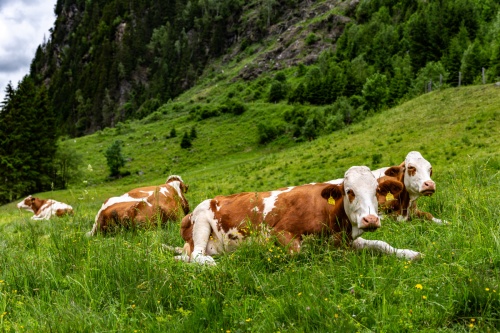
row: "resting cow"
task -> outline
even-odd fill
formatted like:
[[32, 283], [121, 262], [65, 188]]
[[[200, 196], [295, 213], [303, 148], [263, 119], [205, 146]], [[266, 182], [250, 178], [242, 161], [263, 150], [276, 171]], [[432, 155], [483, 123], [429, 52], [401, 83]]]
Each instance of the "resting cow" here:
[[164, 185], [145, 187], [134, 189], [119, 197], [112, 197], [106, 200], [96, 215], [95, 222], [91, 231], [86, 234], [93, 237], [98, 231], [105, 232], [117, 226], [155, 224], [159, 222], [165, 223], [169, 220], [177, 220], [189, 212], [189, 205], [184, 195], [187, 191], [188, 187], [178, 175], [170, 175]]
[[30, 218], [36, 220], [50, 219], [54, 215], [59, 217], [67, 214], [72, 215], [73, 213], [73, 209], [70, 205], [50, 199], [41, 199], [33, 197], [30, 195], [16, 205], [20, 209], [25, 209], [34, 213], [35, 215]]
[[410, 220], [412, 216], [427, 219], [439, 224], [444, 222], [440, 219], [436, 218], [430, 213], [421, 211], [417, 209], [417, 199], [422, 196], [432, 196], [436, 190], [436, 183], [431, 179], [432, 173], [432, 165], [426, 160], [425, 160], [419, 152], [413, 151], [406, 156], [405, 161], [398, 166], [386, 167], [373, 171], [374, 176], [381, 181], [391, 178], [396, 179], [404, 184], [403, 190], [398, 195], [378, 196], [378, 200], [381, 210], [390, 214], [392, 213], [397, 215], [398, 220]]
[[185, 242], [184, 253], [176, 259], [204, 264], [216, 264], [211, 255], [233, 250], [253, 230], [274, 235], [283, 246], [288, 246], [291, 253], [300, 251], [302, 235], [319, 234], [330, 234], [333, 238], [336, 246], [344, 241], [356, 249], [368, 248], [410, 259], [418, 258], [420, 254], [416, 251], [396, 249], [383, 241], [365, 240], [359, 237], [364, 231], [372, 231], [380, 227], [380, 220], [377, 214], [377, 203], [376, 194], [385, 195], [389, 192], [398, 193], [404, 185], [393, 179], [389, 179], [379, 184], [367, 167], [351, 167], [346, 173], [342, 184], [334, 185], [326, 183], [310, 184], [266, 192], [250, 192], [218, 197], [204, 201], [197, 206], [192, 213], [184, 217], [181, 224], [181, 234]]

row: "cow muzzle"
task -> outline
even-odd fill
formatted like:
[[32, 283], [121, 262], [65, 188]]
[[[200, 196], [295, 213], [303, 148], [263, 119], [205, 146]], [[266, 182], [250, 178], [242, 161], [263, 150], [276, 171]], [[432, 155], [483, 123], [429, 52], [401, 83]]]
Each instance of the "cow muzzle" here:
[[420, 193], [425, 196], [430, 196], [434, 194], [436, 190], [436, 186], [434, 182], [432, 181], [427, 181], [425, 182], [424, 182], [421, 188]]
[[363, 217], [361, 222], [362, 222], [360, 229], [362, 229], [365, 231], [374, 231], [380, 227], [381, 227], [380, 220], [378, 216], [372, 215], [368, 215], [364, 217]]

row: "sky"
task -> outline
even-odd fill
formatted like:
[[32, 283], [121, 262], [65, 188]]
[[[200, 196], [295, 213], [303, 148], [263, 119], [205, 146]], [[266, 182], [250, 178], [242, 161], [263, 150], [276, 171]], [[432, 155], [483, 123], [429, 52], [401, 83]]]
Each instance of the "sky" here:
[[25, 75], [29, 74], [30, 65], [38, 46], [43, 43], [44, 39], [48, 40], [50, 36], [49, 29], [53, 27], [56, 18], [54, 12], [56, 0], [0, 0], [0, 102], [4, 100], [5, 89], [10, 80], [16, 89], [19, 82]]

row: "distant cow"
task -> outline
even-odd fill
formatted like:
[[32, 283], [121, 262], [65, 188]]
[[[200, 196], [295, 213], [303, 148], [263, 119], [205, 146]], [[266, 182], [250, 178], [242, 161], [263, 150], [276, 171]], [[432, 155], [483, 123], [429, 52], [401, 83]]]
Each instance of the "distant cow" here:
[[291, 253], [300, 251], [303, 235], [318, 234], [331, 234], [336, 245], [340, 245], [343, 241], [357, 249], [368, 248], [410, 259], [418, 258], [420, 254], [416, 251], [396, 249], [383, 241], [365, 240], [359, 236], [365, 231], [372, 231], [380, 227], [380, 220], [377, 214], [377, 203], [376, 194], [385, 195], [389, 192], [396, 193], [402, 190], [403, 184], [393, 179], [389, 179], [379, 184], [367, 167], [351, 167], [345, 174], [344, 181], [340, 184], [317, 183], [285, 188], [268, 192], [253, 192], [241, 193], [228, 196], [219, 196], [201, 202], [192, 213], [184, 217], [181, 224], [181, 234], [185, 242], [183, 255], [176, 259], [204, 264], [216, 264], [211, 255], [232, 250], [254, 230], [261, 233], [274, 235], [283, 246], [288, 246]]
[[399, 220], [409, 220], [413, 216], [427, 219], [439, 224], [444, 222], [440, 219], [436, 218], [430, 213], [421, 211], [417, 209], [417, 199], [422, 196], [430, 196], [434, 194], [436, 190], [436, 183], [431, 179], [432, 173], [432, 165], [426, 160], [425, 160], [419, 152], [413, 151], [406, 156], [406, 160], [398, 166], [386, 167], [373, 171], [374, 176], [383, 181], [391, 177], [395, 178], [404, 184], [404, 188], [399, 194], [395, 195], [389, 194], [389, 196], [378, 196], [378, 200], [381, 210], [391, 214], [396, 214]]
[[70, 205], [50, 199], [41, 199], [33, 197], [30, 195], [16, 205], [20, 209], [25, 209], [34, 213], [35, 215], [30, 218], [36, 220], [41, 220], [45, 219], [47, 220], [54, 216], [73, 215], [73, 209]]
[[183, 181], [181, 177], [176, 175], [170, 175], [164, 185], [145, 187], [134, 189], [119, 197], [112, 197], [106, 200], [95, 217], [95, 222], [91, 231], [86, 234], [93, 237], [98, 231], [105, 232], [116, 226], [154, 224], [158, 222], [165, 223], [170, 220], [176, 220], [182, 217], [189, 212], [189, 205], [183, 194], [187, 192], [188, 187]]

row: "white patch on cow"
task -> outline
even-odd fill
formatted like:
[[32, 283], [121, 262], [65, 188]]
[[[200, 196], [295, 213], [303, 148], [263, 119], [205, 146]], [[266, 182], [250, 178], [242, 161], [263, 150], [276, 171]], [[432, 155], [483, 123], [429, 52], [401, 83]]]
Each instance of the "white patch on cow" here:
[[[173, 181], [167, 184], [174, 188], [180, 198], [182, 198], [183, 197], [182, 192], [180, 186], [180, 182], [178, 181]], [[168, 193], [168, 190], [167, 191]]]
[[342, 183], [344, 180], [344, 178], [337, 178], [339, 179], [332, 180], [325, 182], [333, 185], [338, 185], [342, 184]]
[[390, 168], [388, 167], [384, 167], [379, 169], [371, 171], [374, 176], [378, 179], [384, 176], [385, 176], [385, 172]]
[[285, 190], [279, 191], [281, 190], [272, 191], [269, 197], [263, 199], [263, 203], [264, 207], [263, 212], [263, 218], [264, 218], [275, 208], [275, 204], [280, 194], [289, 192], [295, 187], [289, 187]]
[[[194, 247], [191, 257], [192, 262], [203, 264], [208, 264], [212, 265], [215, 264], [214, 259], [207, 254], [207, 247], [209, 244], [210, 237], [213, 231], [217, 238], [217, 224], [218, 222], [215, 218], [214, 213], [210, 208], [211, 199], [207, 199], [198, 205], [192, 213], [191, 216], [191, 220], [193, 224], [193, 233], [192, 235]], [[212, 251], [217, 250], [211, 248]]]
[[[352, 225], [362, 230], [363, 224], [363, 218], [370, 216], [374, 216], [378, 218], [378, 204], [376, 196], [376, 190], [378, 186], [377, 180], [368, 167], [364, 166], [353, 166], [346, 171], [344, 178], [344, 209]], [[349, 191], [353, 191], [355, 196], [354, 200], [350, 202], [348, 194]]]
[[159, 193], [160, 193], [166, 197], [168, 196], [169, 192], [167, 187], [165, 186], [160, 186], [160, 188]]

